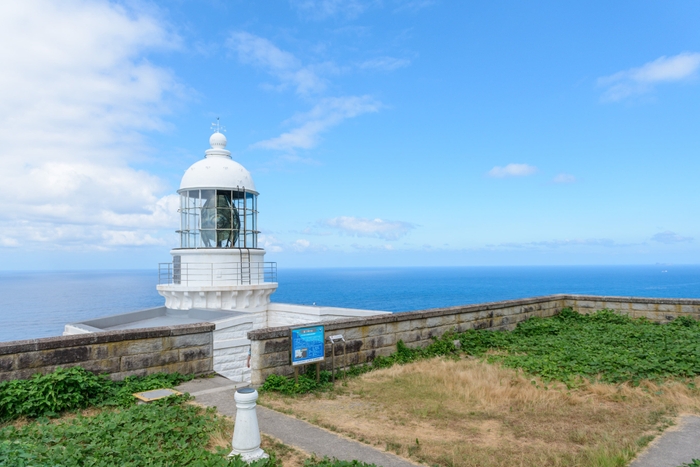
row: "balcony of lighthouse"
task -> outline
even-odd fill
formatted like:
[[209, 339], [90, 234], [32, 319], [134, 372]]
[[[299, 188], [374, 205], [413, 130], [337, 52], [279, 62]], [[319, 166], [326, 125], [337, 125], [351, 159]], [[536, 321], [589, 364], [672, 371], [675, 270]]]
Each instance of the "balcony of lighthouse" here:
[[247, 285], [254, 284], [277, 283], [277, 262], [222, 262], [218, 263], [159, 263], [159, 285], [208, 286]]

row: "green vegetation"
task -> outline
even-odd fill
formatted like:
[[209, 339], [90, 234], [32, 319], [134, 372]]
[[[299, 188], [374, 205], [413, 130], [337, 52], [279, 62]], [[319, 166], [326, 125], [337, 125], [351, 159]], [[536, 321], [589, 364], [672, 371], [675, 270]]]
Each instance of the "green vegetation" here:
[[461, 343], [463, 351], [477, 355], [484, 355], [488, 350], [488, 361], [499, 362], [508, 367], [520, 368], [545, 380], [558, 380], [570, 384], [583, 377], [611, 383], [631, 382], [636, 383], [642, 380], [659, 381], [670, 378], [691, 378], [700, 374], [700, 322], [688, 317], [681, 317], [663, 326], [642, 318], [636, 319], [617, 314], [611, 310], [601, 310], [589, 315], [582, 315], [570, 309], [564, 309], [560, 314], [552, 318], [534, 318], [520, 324], [511, 332], [468, 331], [457, 336]]
[[690, 462], [692, 463], [685, 463], [678, 467], [700, 467], [700, 460], [696, 459], [694, 459]]
[[[163, 401], [120, 409], [105, 410], [95, 416], [79, 416], [56, 423], [45, 418], [19, 428], [10, 425], [0, 431], [0, 465], [27, 466], [50, 466], [59, 465], [66, 467], [90, 465], [95, 466], [167, 466], [182, 465], [215, 466], [232, 465], [237, 467], [245, 465], [240, 459], [228, 459], [222, 449], [212, 453], [206, 449], [210, 435], [217, 427], [217, 418], [212, 408], [205, 410], [193, 405], [183, 404], [176, 398], [171, 397]], [[274, 458], [268, 461], [257, 463], [255, 467], [271, 467], [276, 465]]]
[[68, 369], [59, 369], [47, 375], [34, 375], [31, 379], [0, 382], [0, 423], [22, 417], [54, 417], [65, 411], [79, 410], [91, 406], [112, 406], [125, 407], [136, 403], [132, 393], [161, 388], [171, 388], [194, 377], [175, 373], [171, 374], [160, 373], [143, 377], [129, 377], [122, 381], [112, 381], [102, 376], [95, 375], [79, 367], [75, 367]]
[[[291, 449], [279, 443], [268, 451], [270, 458], [247, 464], [238, 457], [229, 458], [232, 424], [230, 420], [217, 415], [215, 410], [185, 403], [189, 396], [174, 396], [147, 404], [137, 405], [132, 393], [166, 387], [172, 387], [193, 377], [176, 374], [157, 374], [144, 377], [131, 377], [117, 383], [77, 367], [65, 370], [61, 368], [48, 375], [36, 375], [28, 380], [18, 380], [0, 383], [0, 415], [4, 424], [0, 431], [0, 464], [21, 467], [59, 466], [66, 467], [83, 466], [104, 467], [117, 465], [130, 467], [143, 466], [178, 466], [183, 465], [207, 467], [227, 466], [234, 467], [282, 467], [274, 452], [287, 453]], [[377, 467], [356, 461], [349, 462], [326, 458], [322, 459], [311, 458], [304, 461], [304, 467]], [[35, 418], [28, 423], [22, 420], [10, 422], [20, 417]], [[58, 417], [63, 412], [63, 418], [53, 420], [48, 417]], [[79, 409], [94, 408], [86, 413]], [[65, 415], [72, 411], [78, 413]]]
[[[371, 365], [354, 367], [347, 372], [347, 376], [354, 376], [371, 370], [438, 356], [457, 356], [462, 353], [485, 357], [490, 362], [498, 362], [507, 367], [521, 369], [546, 381], [557, 380], [572, 385], [584, 378], [612, 383], [630, 382], [637, 383], [643, 380], [659, 381], [670, 378], [691, 378], [700, 374], [700, 322], [688, 317], [681, 317], [663, 326], [642, 318], [636, 319], [617, 314], [612, 310], [600, 310], [590, 315], [581, 315], [569, 307], [553, 318], [532, 318], [520, 324], [511, 332], [497, 332], [485, 330], [471, 330], [461, 333], [447, 333], [424, 348], [410, 349], [401, 340], [397, 344], [397, 351], [387, 357], [377, 356]], [[261, 391], [276, 391], [286, 395], [299, 394], [330, 388], [330, 372], [321, 372], [320, 383], [316, 383], [312, 366], [307, 374], [299, 376], [298, 384], [291, 378], [271, 374], [262, 387]], [[456, 340], [462, 345], [459, 350], [455, 344]]]

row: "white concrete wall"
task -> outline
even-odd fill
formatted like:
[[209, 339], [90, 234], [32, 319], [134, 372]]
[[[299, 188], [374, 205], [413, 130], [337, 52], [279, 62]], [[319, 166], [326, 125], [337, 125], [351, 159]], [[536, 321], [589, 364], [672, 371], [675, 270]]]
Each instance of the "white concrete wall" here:
[[213, 370], [232, 381], [241, 382], [250, 380], [250, 370], [246, 364], [250, 342], [247, 338], [247, 331], [265, 326], [260, 326], [265, 319], [265, 312], [259, 312], [236, 317], [215, 323], [216, 327], [213, 333]]
[[[219, 286], [253, 284], [264, 284], [264, 265], [265, 250], [261, 249], [207, 249], [177, 249], [171, 250], [171, 256], [180, 256], [180, 280], [182, 285], [191, 286]], [[241, 263], [245, 264], [244, 268], [248, 273], [243, 281], [241, 277]]]
[[391, 314], [391, 312], [333, 307], [310, 306], [278, 303], [272, 302], [268, 304], [267, 313], [267, 327], [292, 326], [308, 323], [338, 319], [360, 317], [365, 317], [383, 314]]

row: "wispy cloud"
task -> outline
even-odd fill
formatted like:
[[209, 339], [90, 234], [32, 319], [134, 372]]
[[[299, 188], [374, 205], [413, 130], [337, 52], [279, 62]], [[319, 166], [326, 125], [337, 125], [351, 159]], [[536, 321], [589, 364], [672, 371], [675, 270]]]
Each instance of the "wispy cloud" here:
[[323, 220], [323, 224], [329, 227], [335, 228], [347, 235], [362, 237], [368, 237], [381, 238], [387, 240], [395, 240], [409, 233], [416, 226], [408, 222], [383, 220], [379, 218], [372, 219], [344, 216]]
[[258, 234], [258, 243], [259, 247], [263, 248], [268, 252], [274, 253], [278, 253], [284, 251], [283, 243], [277, 239], [274, 235], [262, 233]]
[[[294, 125], [294, 128], [276, 137], [255, 143], [250, 147], [290, 152], [299, 149], [310, 149], [317, 145], [321, 134], [345, 120], [367, 113], [376, 112], [382, 107], [381, 103], [370, 95], [358, 96], [318, 97], [326, 89], [326, 80], [320, 77], [319, 73], [332, 74], [338, 72], [339, 68], [331, 63], [324, 63], [306, 67], [292, 54], [282, 50], [268, 40], [246, 32], [236, 32], [231, 34], [227, 43], [230, 49], [236, 51], [240, 60], [261, 67], [279, 80], [279, 85], [273, 87], [280, 90], [293, 87], [296, 93], [317, 102], [310, 111], [299, 113], [286, 121], [284, 125]], [[300, 158], [295, 161], [286, 158], [285, 162], [293, 162], [316, 163], [312, 159]], [[399, 62], [386, 61], [383, 65], [377, 61], [376, 66], [401, 66]]]
[[364, 61], [357, 66], [361, 69], [364, 69], [386, 71], [392, 71], [410, 65], [410, 60], [406, 59], [400, 59], [386, 56]]
[[552, 182], [558, 184], [568, 184], [575, 183], [576, 181], [576, 177], [572, 175], [564, 173], [560, 173], [553, 178]]
[[620, 244], [609, 238], [592, 238], [590, 239], [575, 239], [555, 240], [528, 242], [508, 242], [495, 245], [486, 245], [490, 248], [502, 248], [525, 249], [553, 249], [565, 247], [591, 246], [596, 247], [626, 247], [638, 245], [639, 244]]
[[663, 56], [639, 67], [621, 71], [609, 76], [598, 78], [598, 85], [606, 88], [603, 96], [603, 100], [618, 101], [631, 96], [651, 92], [657, 84], [685, 81], [697, 76], [698, 69], [700, 69], [700, 53], [685, 52], [671, 57]]
[[395, 247], [391, 244], [373, 245], [366, 245], [354, 243], [350, 245], [353, 249], [362, 251], [366, 251], [375, 252], [379, 251], [383, 252], [388, 251], [395, 251]]
[[299, 114], [288, 121], [288, 123], [297, 123], [299, 126], [274, 138], [256, 143], [252, 147], [289, 151], [296, 149], [308, 149], [314, 147], [318, 142], [321, 133], [349, 118], [353, 118], [362, 114], [376, 112], [381, 108], [381, 103], [370, 96], [347, 96], [341, 97], [324, 98], [309, 112]]
[[145, 60], [148, 52], [176, 48], [180, 42], [156, 16], [105, 2], [78, 2], [59, 5], [49, 1], [0, 3], [0, 55], [3, 71], [0, 75], [0, 151], [4, 165], [0, 173], [0, 197], [13, 200], [0, 212], [1, 245], [8, 246], [59, 248], [69, 245], [76, 248], [115, 247], [132, 240], [132, 244], [157, 244], [156, 232], [163, 228], [171, 229], [177, 224], [176, 195], [163, 195], [167, 187], [158, 177], [132, 168], [129, 164], [146, 153], [141, 133], [166, 129], [162, 116], [187, 93], [172, 73]]
[[290, 0], [291, 6], [297, 10], [300, 14], [309, 19], [316, 20], [323, 20], [329, 18], [341, 16], [350, 19], [355, 18], [364, 12], [375, 1], [345, 0]]
[[662, 243], [667, 244], [671, 244], [687, 242], [692, 242], [694, 238], [690, 237], [685, 237], [675, 233], [671, 231], [665, 231], [656, 234], [650, 238], [651, 240]]
[[297, 93], [303, 95], [322, 92], [326, 87], [326, 81], [315, 72], [312, 67], [305, 66], [292, 54], [282, 50], [266, 39], [246, 32], [235, 32], [230, 34], [226, 44], [231, 50], [235, 51], [242, 62], [252, 64], [260, 67], [279, 80], [280, 84], [272, 87], [282, 90], [290, 86], [294, 87]]
[[495, 178], [518, 177], [526, 176], [531, 175], [537, 172], [537, 168], [533, 166], [526, 164], [522, 164], [510, 163], [504, 167], [496, 166], [488, 172], [488, 176]]

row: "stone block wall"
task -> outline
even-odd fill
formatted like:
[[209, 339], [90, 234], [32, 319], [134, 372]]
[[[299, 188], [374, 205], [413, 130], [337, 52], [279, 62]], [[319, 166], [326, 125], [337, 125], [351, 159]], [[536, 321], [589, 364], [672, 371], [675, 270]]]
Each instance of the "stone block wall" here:
[[569, 295], [565, 301], [565, 305], [583, 313], [591, 313], [598, 310], [607, 308], [635, 318], [643, 317], [658, 323], [667, 323], [679, 316], [690, 316], [696, 319], [700, 319], [700, 300], [694, 299], [677, 299], [657, 298], [627, 297], [585, 296]]
[[[551, 317], [566, 307], [570, 307], [582, 313], [589, 313], [604, 308], [609, 308], [634, 317], [644, 317], [662, 323], [684, 315], [700, 319], [700, 300], [586, 296], [576, 295], [554, 295], [549, 296], [436, 309], [313, 323], [325, 325], [326, 337], [335, 334], [343, 334], [346, 341], [345, 357], [342, 344], [336, 345], [336, 368], [343, 367], [346, 357], [348, 366], [371, 362], [378, 355], [387, 356], [395, 351], [398, 340], [402, 340], [408, 347], [423, 347], [452, 328], [460, 332], [470, 329], [511, 330], [519, 323], [531, 317]], [[253, 386], [261, 385], [270, 373], [288, 375], [294, 373], [290, 361], [290, 327], [283, 326], [256, 330], [248, 333], [252, 348], [251, 371], [251, 382]], [[326, 359], [321, 368], [330, 369], [331, 345], [326, 343]]]
[[60, 367], [80, 366], [97, 374], [107, 373], [116, 381], [132, 375], [141, 376], [158, 372], [178, 372], [184, 374], [204, 374], [212, 372], [213, 336], [214, 325], [209, 323], [197, 323], [185, 325], [113, 331], [7, 342], [0, 343], [0, 381], [28, 378], [37, 373], [46, 374]]
[[[347, 365], [361, 364], [372, 361], [378, 355], [387, 356], [395, 351], [398, 340], [402, 340], [408, 347], [421, 347], [429, 344], [433, 337], [439, 337], [451, 328], [460, 332], [470, 329], [510, 330], [520, 322], [533, 316], [548, 317], [558, 313], [564, 305], [562, 300], [542, 297], [420, 311], [386, 314], [363, 318], [343, 319], [313, 324], [324, 324], [326, 335], [343, 334], [346, 341], [344, 356], [342, 344], [336, 345], [336, 368], [341, 367], [347, 358]], [[288, 375], [294, 373], [290, 361], [290, 327], [277, 327], [252, 331], [248, 333], [252, 348], [251, 371], [251, 383], [255, 386], [262, 384], [267, 376], [274, 373]], [[326, 360], [321, 366], [325, 369], [330, 369], [331, 345], [326, 344]]]

